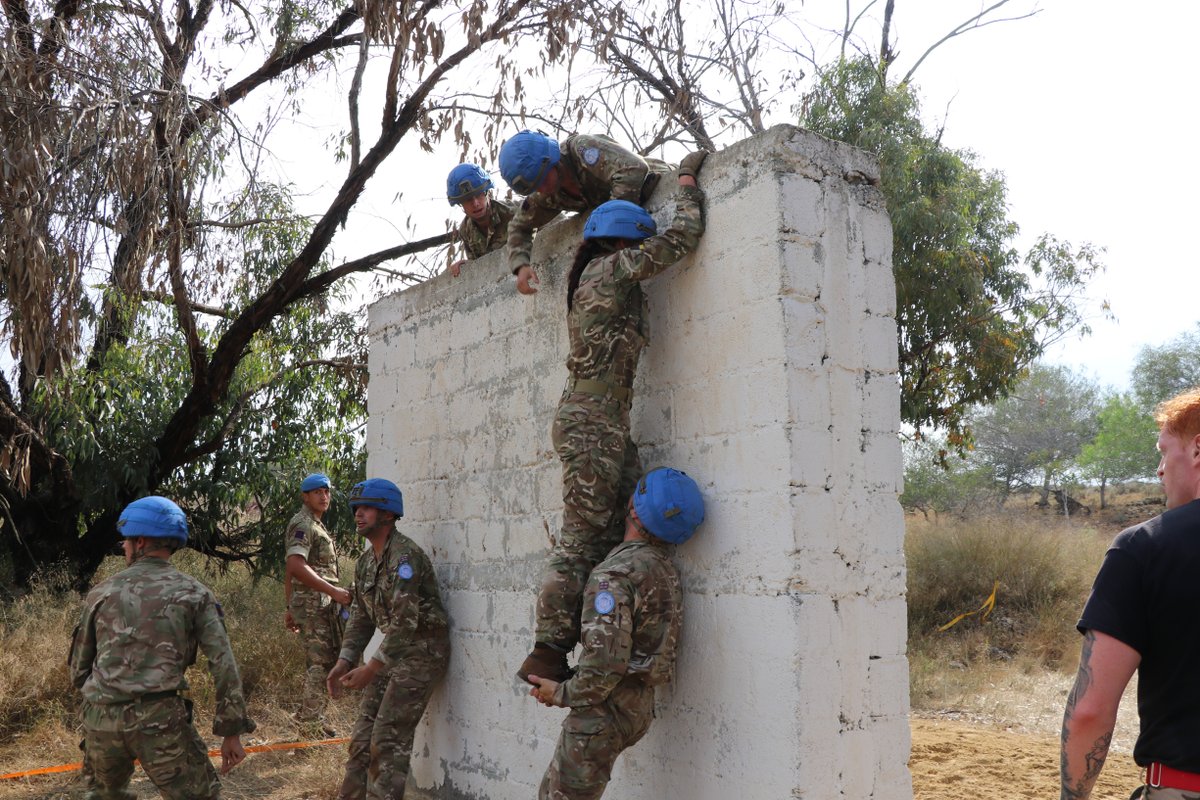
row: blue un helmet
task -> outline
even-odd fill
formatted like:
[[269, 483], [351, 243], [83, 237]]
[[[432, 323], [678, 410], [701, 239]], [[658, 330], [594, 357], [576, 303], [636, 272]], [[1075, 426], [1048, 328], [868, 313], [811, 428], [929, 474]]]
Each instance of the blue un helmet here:
[[589, 216], [585, 225], [583, 235], [584, 240], [600, 238], [622, 238], [632, 240], [642, 240], [657, 233], [655, 220], [640, 206], [627, 200], [610, 200], [595, 208]]
[[560, 148], [557, 142], [546, 135], [528, 130], [524, 130], [514, 135], [502, 145], [499, 155], [499, 166], [502, 177], [516, 194], [527, 196], [535, 192], [537, 188], [548, 173], [560, 160]]
[[664, 467], [647, 472], [638, 483], [633, 493], [632, 501], [634, 509], [643, 527], [656, 537], [672, 544], [681, 544], [689, 539], [704, 519], [704, 502], [696, 482], [685, 473], [672, 468]]
[[185, 513], [172, 501], [162, 496], [149, 496], [133, 501], [123, 510], [117, 522], [117, 529], [121, 536], [127, 539], [141, 537], [171, 539], [179, 541], [181, 545], [186, 544], [188, 537], [188, 527]]
[[447, 197], [450, 205], [457, 205], [474, 196], [493, 188], [493, 183], [489, 175], [479, 166], [469, 163], [465, 163], [457, 166], [450, 171], [447, 180]]
[[355, 485], [351, 491], [349, 501], [350, 507], [367, 506], [376, 508], [394, 513], [398, 517], [403, 517], [403, 500], [401, 491], [393, 482], [380, 478], [370, 478]]
[[301, 492], [306, 492], [321, 488], [331, 489], [331, 483], [329, 479], [326, 475], [319, 473], [314, 473], [305, 477], [301, 483], [300, 488]]

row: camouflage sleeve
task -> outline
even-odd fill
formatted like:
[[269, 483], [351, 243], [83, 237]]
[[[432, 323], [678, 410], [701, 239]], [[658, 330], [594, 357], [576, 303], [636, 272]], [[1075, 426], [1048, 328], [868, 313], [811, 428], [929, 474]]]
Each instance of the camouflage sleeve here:
[[456, 233], [456, 239], [463, 252], [463, 259], [472, 260], [479, 257], [485, 253], [479, 252], [479, 243], [477, 237], [472, 236], [470, 228], [470, 218], [464, 218], [459, 224]]
[[531, 264], [532, 239], [533, 231], [549, 222], [558, 215], [558, 210], [541, 207], [533, 198], [526, 198], [518, 207], [508, 224], [507, 241], [507, 258], [510, 272], [514, 274], [522, 267]]
[[91, 673], [96, 653], [96, 645], [94, 615], [99, 603], [89, 595], [79, 622], [74, 631], [68, 659], [72, 683], [77, 689], [81, 689]]
[[373, 657], [382, 662], [385, 668], [391, 666], [401, 659], [407, 649], [415, 641], [420, 619], [420, 599], [423, 586], [429, 581], [436, 580], [431, 564], [422, 550], [414, 549], [408, 553], [412, 572], [409, 578], [397, 577], [391, 599], [391, 622], [377, 651]]
[[674, 218], [668, 229], [645, 240], [636, 248], [630, 248], [620, 251], [618, 261], [614, 268], [614, 275], [617, 280], [641, 281], [657, 275], [695, 249], [704, 230], [703, 207], [704, 194], [698, 187], [680, 186], [676, 195], [676, 210]]
[[[341, 648], [338, 657], [345, 660], [351, 664], [357, 664], [374, 633], [375, 625], [367, 611], [361, 591], [355, 590], [350, 611], [351, 615], [343, 633]], [[361, 587], [362, 583], [360, 577], [356, 574], [355, 587]]]
[[208, 660], [209, 670], [213, 680], [217, 700], [212, 729], [215, 736], [230, 736], [253, 732], [257, 726], [248, 715], [238, 668], [226, 631], [220, 605], [212, 596], [201, 599], [196, 622], [196, 634], [200, 648]]
[[555, 702], [565, 707], [582, 707], [596, 705], [604, 701], [624, 676], [632, 653], [633, 619], [635, 592], [631, 583], [625, 578], [597, 571], [592, 574], [585, 592], [582, 614], [582, 651], [575, 676], [560, 684], [555, 695]]
[[285, 543], [287, 556], [300, 555], [308, 559], [312, 540], [312, 533], [311, 526], [302, 521], [294, 521], [288, 528], [285, 535], [286, 539]]

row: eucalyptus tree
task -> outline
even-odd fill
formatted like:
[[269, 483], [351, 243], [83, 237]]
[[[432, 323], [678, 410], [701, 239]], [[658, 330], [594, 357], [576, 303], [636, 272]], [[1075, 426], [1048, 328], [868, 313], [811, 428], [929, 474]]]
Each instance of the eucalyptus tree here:
[[[0, 35], [0, 170], [0, 333], [11, 357], [0, 381], [0, 537], [19, 584], [40, 565], [65, 562], [81, 585], [116, 541], [115, 520], [124, 503], [151, 491], [177, 496], [194, 521], [196, 547], [229, 558], [253, 558], [270, 519], [256, 509], [293, 502], [288, 483], [308, 466], [323, 466], [348, 480], [360, 472], [365, 379], [361, 320], [338, 304], [346, 278], [447, 240], [440, 234], [361, 253], [353, 241], [332, 245], [366, 189], [403, 142], [429, 149], [444, 139], [464, 153], [495, 147], [497, 127], [523, 102], [520, 72], [560, 61], [569, 45], [573, 3], [550, 0], [370, 2], [294, 1], [248, 5], [232, 0], [5, 0]], [[345, 134], [338, 147], [310, 154], [305, 167], [332, 175], [314, 215], [297, 214], [288, 184], [264, 171], [275, 143], [306, 104], [333, 99], [319, 79], [341, 68], [354, 73], [345, 97]], [[474, 66], [490, 77], [488, 82], [454, 77]], [[534, 68], [506, 56], [519, 46]], [[469, 83], [472, 109], [461, 102]]]

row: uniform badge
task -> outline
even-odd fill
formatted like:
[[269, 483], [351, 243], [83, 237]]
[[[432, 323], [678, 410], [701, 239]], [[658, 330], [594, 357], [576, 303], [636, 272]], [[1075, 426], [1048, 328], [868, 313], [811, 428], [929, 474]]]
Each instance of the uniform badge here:
[[402, 579], [407, 580], [412, 578], [414, 574], [413, 567], [407, 562], [405, 562], [400, 564], [397, 570], [397, 576]]
[[350, 613], [347, 609], [343, 608], [340, 611], [340, 616], [343, 621], [349, 620]]
[[582, 160], [589, 166], [593, 166], [597, 164], [600, 158], [600, 151], [598, 147], [592, 146], [584, 149], [581, 154]]
[[303, 531], [299, 529], [297, 529], [293, 537], [297, 540], [303, 540], [305, 535]]
[[219, 618], [223, 619], [224, 616], [222, 607], [219, 602], [214, 604], [215, 605], [215, 609], [217, 613]]
[[596, 596], [594, 602], [594, 607], [597, 613], [604, 615], [610, 614], [615, 609], [615, 599], [611, 592], [602, 589]]

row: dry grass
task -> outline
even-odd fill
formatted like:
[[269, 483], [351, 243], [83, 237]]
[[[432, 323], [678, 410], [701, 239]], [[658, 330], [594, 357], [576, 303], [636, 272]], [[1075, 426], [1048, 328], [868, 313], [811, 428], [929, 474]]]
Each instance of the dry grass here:
[[[73, 628], [79, 615], [79, 599], [47, 585], [0, 609], [0, 770], [0, 774], [79, 762], [78, 694], [70, 684], [65, 663]], [[274, 580], [251, 581], [244, 571], [210, 572], [201, 557], [190, 551], [177, 554], [172, 562], [182, 570], [194, 574], [214, 589], [224, 608], [226, 624], [241, 669], [250, 709], [259, 729], [242, 740], [247, 747], [297, 741], [303, 738], [289, 715], [298, 707], [304, 672], [303, 655], [295, 637], [284, 630], [282, 587]], [[330, 745], [299, 751], [288, 750], [256, 754], [223, 779], [223, 797], [234, 800], [255, 798], [333, 800], [341, 780], [346, 745]], [[77, 771], [46, 776], [0, 781], [0, 798], [82, 798], [85, 789]], [[187, 673], [196, 705], [196, 726], [211, 747], [219, 747], [220, 739], [210, 734], [215, 693], [202, 656], [199, 664]], [[348, 734], [354, 719], [357, 696], [349, 696], [330, 706], [327, 716], [342, 736]], [[131, 785], [138, 797], [159, 797], [157, 792], [138, 770]], [[97, 582], [123, 567], [122, 560], [110, 558], [97, 575]]]
[[[1097, 510], [1069, 520], [1019, 502], [1009, 513], [966, 519], [944, 517], [935, 522], [910, 515], [905, 539], [908, 568], [910, 699], [915, 716], [960, 719], [1027, 733], [1057, 735], [1066, 698], [1074, 679], [1082, 639], [1074, 627], [1109, 543], [1121, 527], [1160, 512], [1162, 507], [1145, 504], [1161, 494], [1154, 486], [1140, 491], [1110, 492], [1108, 500], [1112, 507], [1100, 513], [1097, 498], [1082, 498]], [[1113, 750], [1131, 752], [1137, 732], [1135, 677], [1122, 701]], [[985, 621], [977, 614], [940, 633], [936, 629], [963, 612], [977, 610], [991, 592], [995, 581], [999, 581], [995, 609]]]

